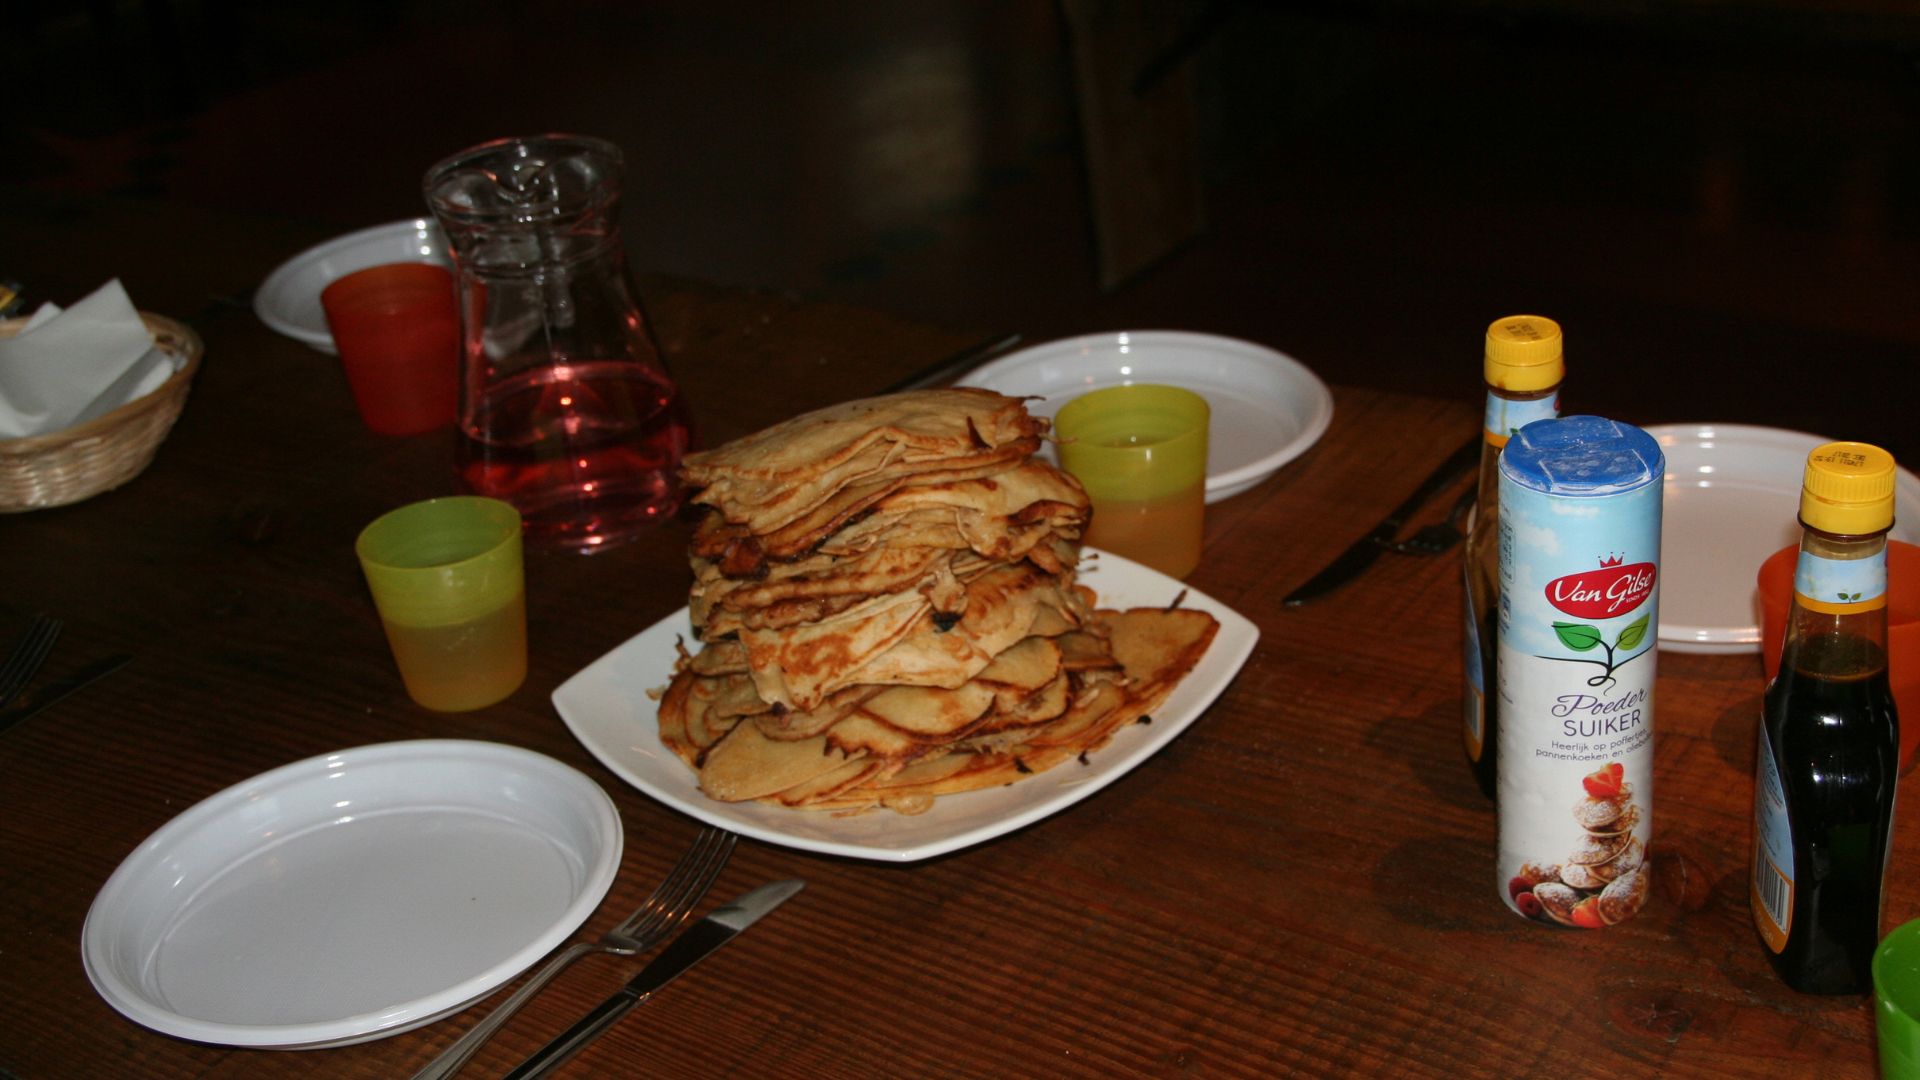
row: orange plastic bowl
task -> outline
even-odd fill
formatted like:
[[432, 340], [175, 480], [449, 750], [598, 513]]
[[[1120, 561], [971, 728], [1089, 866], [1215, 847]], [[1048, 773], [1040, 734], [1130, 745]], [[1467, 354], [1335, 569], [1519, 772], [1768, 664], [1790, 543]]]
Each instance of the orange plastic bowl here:
[[[1888, 630], [1889, 678], [1901, 722], [1901, 760], [1903, 769], [1913, 764], [1916, 746], [1920, 746], [1920, 547], [1899, 541], [1888, 541]], [[1762, 655], [1767, 679], [1770, 683], [1778, 671], [1798, 549], [1798, 544], [1778, 551], [1763, 563], [1758, 574], [1758, 593], [1761, 605]]]

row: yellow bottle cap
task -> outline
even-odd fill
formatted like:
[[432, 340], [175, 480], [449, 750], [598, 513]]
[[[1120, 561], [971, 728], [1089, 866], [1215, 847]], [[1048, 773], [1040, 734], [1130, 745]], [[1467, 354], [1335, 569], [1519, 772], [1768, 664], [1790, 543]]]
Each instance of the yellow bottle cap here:
[[1489, 386], [1503, 390], [1524, 392], [1546, 390], [1558, 385], [1564, 377], [1563, 345], [1561, 328], [1555, 321], [1541, 316], [1519, 315], [1496, 320], [1488, 327], [1484, 356], [1484, 379]]
[[1889, 529], [1894, 519], [1895, 460], [1889, 452], [1873, 445], [1857, 442], [1828, 442], [1809, 453], [1798, 515], [1806, 526], [1839, 535], [1864, 535]]

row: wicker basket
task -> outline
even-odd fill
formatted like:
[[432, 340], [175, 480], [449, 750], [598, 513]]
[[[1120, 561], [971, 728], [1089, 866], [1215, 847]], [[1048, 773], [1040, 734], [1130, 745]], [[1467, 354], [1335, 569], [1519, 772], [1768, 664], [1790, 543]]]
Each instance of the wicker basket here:
[[[183, 409], [192, 380], [199, 368], [204, 346], [198, 335], [186, 325], [165, 317], [143, 312], [141, 317], [161, 348], [186, 362], [156, 390], [92, 420], [49, 434], [0, 440], [0, 513], [14, 513], [75, 503], [124, 484], [146, 468]], [[14, 337], [26, 323], [24, 319], [0, 321], [0, 337]]]

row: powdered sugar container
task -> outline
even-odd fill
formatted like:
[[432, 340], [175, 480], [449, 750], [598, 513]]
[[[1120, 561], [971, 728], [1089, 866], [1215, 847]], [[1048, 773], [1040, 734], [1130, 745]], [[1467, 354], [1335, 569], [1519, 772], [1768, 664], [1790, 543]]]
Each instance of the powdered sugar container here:
[[1528, 423], [1508, 444], [1500, 460], [1500, 597], [1498, 681], [1502, 722], [1498, 732], [1499, 877], [1502, 897], [1514, 912], [1542, 924], [1598, 929], [1632, 918], [1646, 902], [1651, 882], [1646, 859], [1652, 824], [1654, 700], [1663, 455], [1655, 440], [1636, 427], [1597, 417], [1577, 416]]

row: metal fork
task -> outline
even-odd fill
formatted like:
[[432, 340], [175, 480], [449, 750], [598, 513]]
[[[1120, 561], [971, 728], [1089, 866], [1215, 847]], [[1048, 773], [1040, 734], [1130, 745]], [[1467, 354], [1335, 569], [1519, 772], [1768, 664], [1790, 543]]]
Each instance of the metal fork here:
[[1458, 497], [1444, 520], [1424, 526], [1406, 539], [1384, 544], [1388, 549], [1400, 554], [1423, 555], [1440, 554], [1464, 539], [1463, 523], [1477, 496], [1477, 486], [1470, 484]]
[[727, 862], [737, 840], [735, 834], [709, 826], [696, 837], [690, 848], [655, 890], [626, 920], [604, 933], [597, 941], [574, 943], [553, 958], [497, 1008], [413, 1076], [412, 1080], [443, 1080], [456, 1074], [479, 1048], [522, 1006], [563, 969], [581, 957], [596, 953], [631, 955], [646, 951], [681, 924], [708, 891]]
[[42, 667], [63, 627], [63, 623], [44, 614], [37, 614], [0, 667], [0, 708], [4, 707], [21, 692]]

